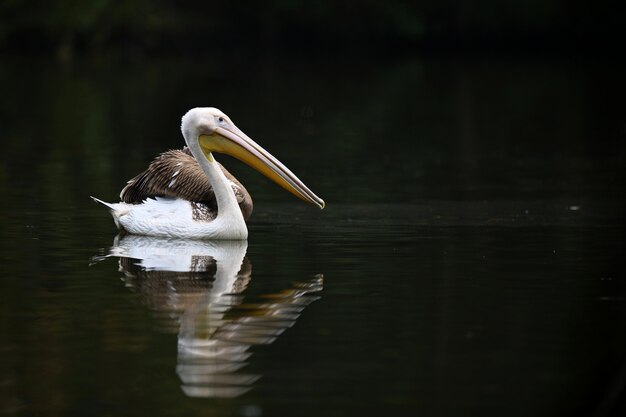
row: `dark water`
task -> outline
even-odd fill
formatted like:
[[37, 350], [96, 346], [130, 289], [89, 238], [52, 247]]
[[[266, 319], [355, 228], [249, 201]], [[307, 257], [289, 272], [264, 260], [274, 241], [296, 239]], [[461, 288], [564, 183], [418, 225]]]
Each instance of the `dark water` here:
[[[626, 277], [624, 273], [624, 198], [626, 122], [624, 68], [610, 63], [510, 61], [449, 62], [422, 60], [359, 62], [272, 59], [248, 62], [233, 55], [227, 62], [203, 61], [78, 62], [65, 66], [33, 60], [7, 59], [0, 64], [2, 154], [0, 158], [1, 230], [0, 413], [4, 415], [250, 416], [449, 415], [616, 415], [624, 409], [626, 374]], [[119, 238], [108, 214], [89, 199], [89, 194], [113, 201], [123, 185], [160, 151], [180, 146], [179, 117], [196, 104], [219, 106], [245, 131], [292, 168], [328, 205], [325, 211], [310, 208], [229, 157], [218, 157], [241, 179], [256, 200], [247, 243], [238, 244]]]

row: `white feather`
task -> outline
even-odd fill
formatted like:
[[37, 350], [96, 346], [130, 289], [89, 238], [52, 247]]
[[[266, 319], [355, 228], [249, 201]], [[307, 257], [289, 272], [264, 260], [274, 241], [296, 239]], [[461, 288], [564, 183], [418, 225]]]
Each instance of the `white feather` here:
[[111, 209], [111, 213], [117, 225], [132, 234], [170, 237], [200, 239], [223, 239], [238, 240], [247, 239], [248, 231], [240, 211], [227, 211], [210, 222], [194, 220], [192, 208], [190, 202], [182, 199], [162, 198], [157, 197], [156, 199], [146, 199], [142, 204], [112, 203], [100, 202]]

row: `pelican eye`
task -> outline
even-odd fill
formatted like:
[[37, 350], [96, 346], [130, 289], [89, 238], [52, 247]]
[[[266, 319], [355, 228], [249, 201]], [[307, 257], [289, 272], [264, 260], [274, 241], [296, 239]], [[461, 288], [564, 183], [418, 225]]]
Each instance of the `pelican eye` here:
[[224, 122], [224, 118], [223, 117], [219, 117], [218, 120], [220, 122]]

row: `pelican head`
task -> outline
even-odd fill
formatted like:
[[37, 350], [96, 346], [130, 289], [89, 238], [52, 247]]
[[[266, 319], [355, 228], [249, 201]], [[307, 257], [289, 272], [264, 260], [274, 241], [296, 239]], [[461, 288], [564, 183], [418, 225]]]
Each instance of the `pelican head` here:
[[187, 144], [192, 150], [199, 147], [202, 153], [210, 163], [214, 162], [212, 152], [223, 153], [235, 157], [261, 173], [288, 191], [305, 201], [318, 206], [323, 209], [325, 205], [324, 201], [316, 195], [285, 166], [281, 162], [260, 146], [238, 128], [234, 124], [228, 116], [218, 109], [210, 107], [190, 109], [182, 118], [181, 129]]

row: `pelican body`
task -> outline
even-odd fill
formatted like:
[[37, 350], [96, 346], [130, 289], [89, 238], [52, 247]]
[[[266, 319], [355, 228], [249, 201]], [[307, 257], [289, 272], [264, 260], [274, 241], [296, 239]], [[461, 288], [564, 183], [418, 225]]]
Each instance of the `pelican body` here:
[[326, 204], [317, 196], [284, 165], [235, 126], [228, 116], [216, 108], [193, 108], [182, 117], [181, 130], [187, 146], [182, 150], [167, 151], [158, 156], [146, 170], [129, 181], [120, 194], [121, 203], [108, 203], [94, 197], [95, 201], [108, 207], [118, 228], [124, 232], [141, 235], [183, 238], [243, 240], [247, 239], [248, 231], [245, 222], [252, 212], [252, 199], [243, 185], [214, 159], [213, 152], [229, 154], [243, 161], [298, 197], [321, 208]]

